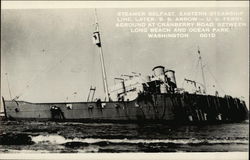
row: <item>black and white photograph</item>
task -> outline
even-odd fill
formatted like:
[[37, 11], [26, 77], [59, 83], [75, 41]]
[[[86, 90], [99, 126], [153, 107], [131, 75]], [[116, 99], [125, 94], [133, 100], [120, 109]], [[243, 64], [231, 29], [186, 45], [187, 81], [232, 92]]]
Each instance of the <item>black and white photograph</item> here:
[[133, 153], [173, 153], [177, 155], [183, 153], [237, 153], [239, 159], [248, 159], [249, 139], [249, 7], [247, 1], [213, 2], [175, 2], [153, 1], [143, 2], [87, 2], [49, 1], [37, 2], [29, 1], [23, 2], [1, 1], [1, 96], [0, 119], [0, 154], [4, 156], [14, 154], [46, 153], [69, 154], [110, 153], [114, 154]]

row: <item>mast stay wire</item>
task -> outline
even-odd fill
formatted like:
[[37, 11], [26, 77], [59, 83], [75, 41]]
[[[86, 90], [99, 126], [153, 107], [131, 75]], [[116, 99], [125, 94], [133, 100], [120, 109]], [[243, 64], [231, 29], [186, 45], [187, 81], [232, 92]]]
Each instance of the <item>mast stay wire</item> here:
[[10, 95], [10, 99], [12, 99], [12, 96], [10, 86], [8, 77], [8, 73], [5, 73], [8, 85], [9, 95]]
[[[95, 71], [93, 72], [91, 72], [90, 77], [90, 82], [93, 83], [95, 79], [95, 75], [96, 76], [94, 73], [96, 72], [97, 68], [96, 68], [99, 58], [98, 60], [97, 54], [92, 54], [94, 53], [90, 52], [91, 54], [91, 61], [92, 61], [91, 65], [92, 71]], [[92, 50], [95, 50], [95, 47], [93, 47], [94, 49]], [[97, 24], [92, 24], [95, 25]], [[94, 87], [96, 87], [95, 85]]]
[[[199, 62], [199, 58], [195, 60], [193, 60], [197, 63], [193, 63], [191, 64], [195, 64], [197, 65], [192, 65], [192, 68], [189, 70], [192, 71], [188, 73], [191, 73], [191, 77], [193, 77], [194, 74], [194, 80], [196, 80], [197, 73], [196, 70], [198, 68]], [[183, 87], [184, 89], [185, 79], [183, 79], [182, 85], [182, 89]]]
[[[197, 62], [195, 68], [194, 74], [195, 74], [194, 79], [196, 81], [196, 78], [197, 78], [197, 72], [199, 72], [199, 69], [198, 68], [199, 68], [200, 60], [199, 58], [197, 58]], [[198, 71], [197, 70], [198, 70]]]
[[208, 67], [206, 67], [210, 75], [211, 75], [215, 82], [223, 92], [225, 95], [226, 93], [223, 88], [222, 88], [220, 84], [215, 77], [207, 65], [206, 66]]
[[[97, 10], [95, 7], [94, 11], [95, 23], [94, 22], [95, 32], [98, 32], [99, 33], [99, 37], [98, 37], [100, 41], [100, 47], [102, 47], [102, 44], [100, 34], [100, 27], [98, 21]], [[107, 88], [105, 86], [105, 81], [104, 76], [102, 76], [102, 80], [103, 88], [104, 93], [105, 93]], [[102, 59], [100, 55], [99, 60], [102, 65]], [[103, 68], [102, 70], [102, 75], [103, 73]]]
[[[205, 67], [203, 68], [207, 69], [208, 72], [214, 80], [215, 82], [224, 94], [226, 94], [225, 90], [222, 88], [220, 84], [211, 71], [209, 67], [206, 62], [207, 61], [205, 61], [203, 66], [201, 67]], [[204, 61], [204, 60], [203, 59], [203, 61]]]
[[58, 58], [61, 56], [56, 57], [55, 59], [56, 63], [52, 63], [55, 65], [47, 65], [42, 71], [37, 73], [38, 74], [33, 75], [33, 77], [29, 80], [27, 84], [23, 90], [23, 92], [22, 92], [17, 96], [13, 99], [17, 99], [19, 98], [25, 94], [28, 88], [32, 88], [29, 86], [32, 86], [34, 82], [34, 80], [38, 78], [40, 76], [38, 75], [42, 75], [39, 73], [46, 73], [50, 71], [54, 68], [60, 63], [62, 63], [64, 59], [68, 56], [70, 52], [69, 52], [67, 53], [60, 59]]
[[[12, 98], [12, 97], [10, 85], [8, 76], [8, 72], [5, 73], [6, 77], [7, 83], [9, 94], [11, 100]], [[6, 69], [7, 71], [6, 63], [3, 62], [5, 61], [2, 61], [4, 66]]]

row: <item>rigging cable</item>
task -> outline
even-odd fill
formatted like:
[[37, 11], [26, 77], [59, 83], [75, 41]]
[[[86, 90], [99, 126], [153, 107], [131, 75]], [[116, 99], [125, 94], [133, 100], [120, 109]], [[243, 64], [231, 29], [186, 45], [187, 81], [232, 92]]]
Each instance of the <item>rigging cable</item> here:
[[196, 69], [198, 70], [198, 71], [193, 72], [195, 73], [194, 78], [195, 81], [198, 81], [196, 80], [197, 76], [197, 72], [199, 72], [199, 71], [198, 67], [199, 69], [198, 65], [199, 67], [200, 61], [199, 57], [197, 60], [197, 62], [195, 68]]
[[[26, 92], [28, 88], [30, 88], [31, 85], [33, 85], [35, 79], [37, 79], [39, 75], [42, 75], [39, 73], [45, 73], [50, 71], [54, 68], [60, 63], [63, 62], [64, 59], [68, 56], [70, 52], [68, 52], [68, 53], [64, 55], [60, 60], [59, 57], [60, 56], [57, 57], [55, 61], [57, 62], [52, 64], [55, 64], [53, 65], [48, 65], [40, 72], [39, 72], [32, 77], [28, 82], [26, 86], [23, 90], [23, 92], [22, 92], [17, 96], [16, 97], [17, 99], [24, 95]], [[57, 60], [58, 58], [59, 60]]]
[[12, 98], [10, 86], [8, 77], [8, 73], [5, 73], [7, 81], [9, 93], [10, 94], [10, 98], [12, 101]]
[[215, 82], [223, 92], [225, 95], [226, 93], [221, 86], [215, 77], [210, 70], [208, 66], [206, 67], [208, 71], [212, 77], [215, 81]]
[[[198, 67], [199, 63], [199, 59], [196, 59], [196, 64], [195, 62], [196, 66], [194, 65], [191, 66], [193, 67], [189, 70], [191, 70], [190, 74], [191, 72], [191, 76], [192, 78], [194, 73], [194, 80], [196, 80], [197, 74], [196, 70]], [[185, 80], [185, 78], [182, 83], [182, 88], [184, 88]], [[191, 63], [193, 64], [195, 63]]]

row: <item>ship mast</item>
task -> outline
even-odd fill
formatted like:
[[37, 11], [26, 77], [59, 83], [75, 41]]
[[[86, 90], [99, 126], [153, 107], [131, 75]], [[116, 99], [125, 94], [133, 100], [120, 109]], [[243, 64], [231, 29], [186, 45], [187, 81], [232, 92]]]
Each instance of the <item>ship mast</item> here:
[[200, 51], [199, 46], [198, 47], [199, 61], [200, 61], [201, 67], [202, 76], [204, 88], [204, 92], [206, 95], [206, 82], [204, 73], [203, 66], [202, 59]]
[[98, 21], [97, 12], [95, 8], [95, 32], [93, 34], [93, 39], [94, 45], [95, 43], [98, 47], [100, 56], [101, 63], [102, 73], [102, 77], [104, 86], [105, 98], [107, 102], [109, 99], [109, 92], [108, 88], [107, 79], [105, 67], [103, 52], [101, 42], [100, 33]]

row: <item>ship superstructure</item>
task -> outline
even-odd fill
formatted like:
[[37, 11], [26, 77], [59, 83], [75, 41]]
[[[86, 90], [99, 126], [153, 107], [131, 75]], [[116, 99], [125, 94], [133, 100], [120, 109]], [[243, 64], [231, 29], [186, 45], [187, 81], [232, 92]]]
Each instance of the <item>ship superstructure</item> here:
[[127, 79], [119, 78], [114, 78], [119, 82], [111, 88], [110, 94], [110, 98], [115, 101], [133, 100], [136, 99], [139, 93], [147, 92], [152, 93], [173, 93], [177, 92], [177, 87], [175, 75], [175, 71], [171, 70], [166, 70], [164, 66], [157, 66], [153, 68], [153, 75], [142, 76], [141, 74], [126, 75], [124, 75], [128, 77]]

